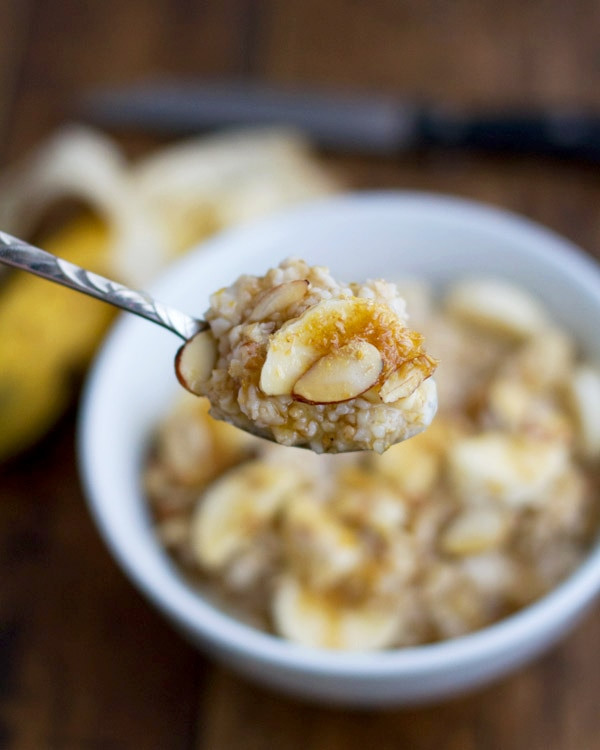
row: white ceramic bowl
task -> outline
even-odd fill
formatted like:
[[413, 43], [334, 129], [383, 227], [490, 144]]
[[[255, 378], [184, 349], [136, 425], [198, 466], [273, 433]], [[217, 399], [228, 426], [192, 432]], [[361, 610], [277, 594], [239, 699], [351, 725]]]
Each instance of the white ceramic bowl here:
[[[185, 583], [154, 538], [139, 480], [148, 438], [159, 417], [167, 411], [179, 386], [173, 373], [173, 357], [179, 342], [172, 334], [130, 315], [116, 324], [93, 367], [85, 393], [80, 422], [80, 458], [82, 474], [91, 510], [110, 549], [130, 578], [184, 635], [214, 656], [262, 682], [309, 698], [358, 705], [406, 704], [438, 699], [487, 682], [526, 662], [556, 641], [589, 606], [600, 587], [600, 547], [596, 547], [573, 575], [545, 598], [499, 623], [469, 635], [441, 643], [376, 653], [336, 653], [297, 646], [253, 629], [220, 612]], [[212, 239], [172, 267], [152, 291], [161, 300], [200, 316], [207, 307], [208, 294], [245, 272], [261, 273], [290, 254], [327, 266], [342, 279], [425, 277], [441, 284], [466, 274], [481, 273], [502, 276], [533, 290], [548, 306], [558, 321], [577, 334], [585, 349], [600, 360], [600, 273], [596, 265], [564, 239], [524, 219], [465, 200], [417, 193], [384, 192], [343, 196], [315, 203]]]

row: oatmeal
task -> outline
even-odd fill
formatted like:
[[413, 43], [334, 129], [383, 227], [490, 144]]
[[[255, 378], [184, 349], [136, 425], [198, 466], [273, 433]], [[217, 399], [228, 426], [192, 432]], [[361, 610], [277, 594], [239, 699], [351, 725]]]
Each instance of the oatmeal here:
[[205, 317], [210, 327], [182, 347], [176, 363], [180, 380], [192, 392], [209, 398], [212, 415], [257, 435], [287, 446], [306, 446], [318, 453], [369, 450], [381, 452], [427, 428], [438, 406], [435, 384], [431, 377], [437, 363], [423, 348], [423, 336], [407, 327], [405, 305], [394, 284], [379, 280], [347, 285], [335, 281], [326, 268], [307, 265], [303, 260], [290, 259], [261, 277], [243, 276], [231, 286], [213, 294]]
[[[576, 343], [528, 293], [498, 280], [470, 280], [453, 285], [440, 300], [423, 284], [398, 284], [412, 314], [411, 325], [423, 333], [441, 361], [436, 375], [440, 411], [428, 429], [380, 454], [370, 452], [323, 455], [265, 442], [209, 417], [207, 401], [186, 395], [159, 426], [145, 472], [145, 482], [158, 536], [192, 585], [228, 612], [254, 626], [298, 643], [320, 648], [364, 650], [409, 646], [456, 637], [483, 627], [514, 612], [547, 593], [574, 570], [585, 555], [598, 528], [597, 463], [600, 456], [600, 372], [577, 351]], [[373, 318], [371, 344], [385, 352], [383, 327]], [[296, 282], [296, 275], [285, 267], [274, 272], [278, 283]]]

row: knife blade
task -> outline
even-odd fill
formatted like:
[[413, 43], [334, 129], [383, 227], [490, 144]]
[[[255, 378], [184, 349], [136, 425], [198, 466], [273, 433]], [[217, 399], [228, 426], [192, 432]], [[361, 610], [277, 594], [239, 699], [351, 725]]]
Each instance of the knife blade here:
[[159, 81], [93, 91], [83, 99], [79, 114], [97, 125], [113, 129], [141, 129], [147, 132], [175, 136], [195, 134], [221, 128], [247, 126], [290, 126], [303, 132], [319, 146], [334, 151], [390, 156], [404, 151], [434, 147], [472, 149], [501, 152], [564, 157], [600, 161], [600, 112], [540, 109], [535, 111], [504, 110], [500, 111], [472, 111], [400, 100], [390, 95], [365, 92], [344, 92], [315, 88], [287, 88], [247, 81], [227, 80], [222, 81]]

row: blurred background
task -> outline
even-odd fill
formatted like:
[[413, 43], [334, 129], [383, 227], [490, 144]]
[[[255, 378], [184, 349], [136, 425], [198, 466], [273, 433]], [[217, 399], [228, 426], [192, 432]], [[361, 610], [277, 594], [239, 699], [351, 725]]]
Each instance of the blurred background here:
[[[283, 116], [267, 118], [275, 131], [202, 136], [180, 103], [174, 111], [124, 107], [141, 83], [164, 98], [183, 84], [235, 80], [238, 101], [256, 84], [287, 90], [321, 90], [367, 97], [351, 111], [375, 110], [375, 100], [431, 106], [445, 122], [464, 113], [543, 113], [542, 121], [572, 124], [573, 113], [600, 113], [600, 6], [591, 0], [408, 2], [345, 0], [313, 1], [193, 0], [0, 0], [0, 228], [36, 241], [48, 249], [132, 284], [148, 284], [168, 262], [211, 233], [315, 196], [346, 189], [389, 188], [432, 190], [473, 198], [519, 212], [562, 233], [597, 257], [600, 252], [600, 179], [597, 141], [575, 155], [536, 153], [521, 141], [519, 151], [434, 144], [435, 127], [403, 149], [399, 131], [370, 131], [380, 153], [370, 153], [368, 136], [342, 147], [311, 132], [287, 131]], [[87, 364], [113, 315], [99, 304], [0, 269], [0, 748], [33, 748], [358, 748], [369, 742], [385, 747], [436, 748], [600, 748], [600, 719], [597, 712], [598, 670], [593, 657], [600, 646], [600, 620], [596, 610], [561, 646], [529, 668], [484, 691], [431, 708], [361, 713], [309, 706], [250, 685], [182, 642], [129, 584], [101, 542], [86, 509], [77, 472], [75, 439], [78, 393]], [[212, 125], [239, 125], [237, 118], [213, 115]], [[576, 131], [566, 128], [563, 146]], [[182, 147], [183, 134], [194, 139]]]

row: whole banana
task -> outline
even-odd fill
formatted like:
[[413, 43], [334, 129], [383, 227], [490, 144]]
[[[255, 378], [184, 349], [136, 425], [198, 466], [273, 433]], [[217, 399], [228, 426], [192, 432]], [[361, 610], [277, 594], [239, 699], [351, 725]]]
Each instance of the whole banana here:
[[[251, 131], [201, 138], [167, 147], [135, 164], [129, 164], [116, 144], [104, 135], [84, 127], [70, 126], [53, 135], [25, 160], [0, 176], [0, 229], [29, 240], [54, 206], [65, 198], [79, 201], [91, 211], [65, 224], [53, 234], [37, 241], [43, 248], [81, 266], [143, 289], [171, 259], [220, 229], [295, 202], [336, 189], [334, 183], [311, 156], [302, 137], [281, 131]], [[55, 422], [76, 394], [75, 385], [114, 315], [108, 306], [31, 276], [16, 272], [0, 276], [0, 462], [30, 446]]]

